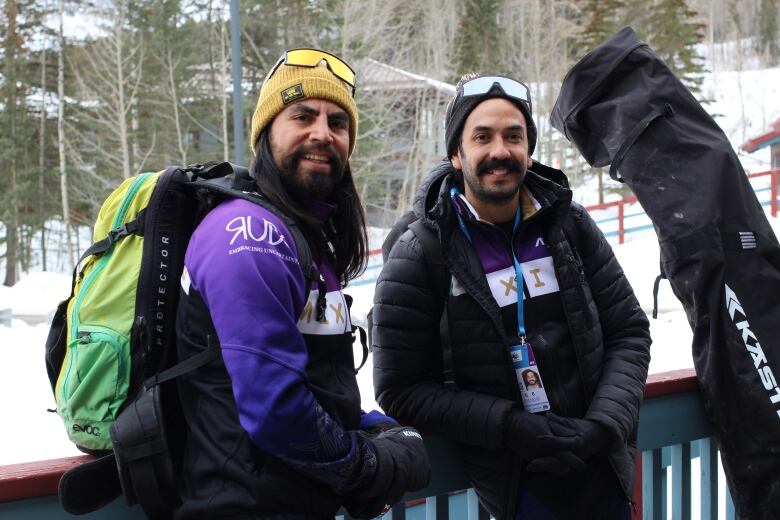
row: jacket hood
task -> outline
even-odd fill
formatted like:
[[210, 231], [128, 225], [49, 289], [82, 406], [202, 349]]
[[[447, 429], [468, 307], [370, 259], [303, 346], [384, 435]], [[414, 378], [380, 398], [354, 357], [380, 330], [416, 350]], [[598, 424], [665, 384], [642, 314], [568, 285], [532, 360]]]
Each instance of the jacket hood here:
[[449, 160], [445, 158], [440, 161], [426, 176], [421, 183], [415, 196], [413, 206], [413, 210], [416, 216], [427, 223], [430, 223], [427, 213], [432, 210], [439, 200], [441, 191], [447, 177], [450, 176], [455, 177], [458, 173]]

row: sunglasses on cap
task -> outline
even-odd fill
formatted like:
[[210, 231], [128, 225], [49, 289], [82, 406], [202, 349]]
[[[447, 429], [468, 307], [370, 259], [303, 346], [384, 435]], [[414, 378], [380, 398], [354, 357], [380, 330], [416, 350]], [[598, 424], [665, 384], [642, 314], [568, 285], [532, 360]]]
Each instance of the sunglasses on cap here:
[[464, 82], [461, 87], [463, 97], [486, 94], [497, 84], [506, 95], [522, 102], [528, 107], [529, 113], [531, 112], [531, 106], [530, 91], [526, 85], [518, 81], [502, 76], [485, 76], [474, 78]]
[[270, 78], [278, 69], [282, 65], [290, 66], [311, 67], [315, 67], [319, 65], [321, 61], [325, 61], [329, 70], [337, 77], [349, 85], [352, 89], [353, 98], [356, 86], [355, 81], [355, 72], [348, 64], [338, 57], [334, 55], [320, 50], [312, 49], [292, 49], [284, 52], [268, 75], [266, 79]]

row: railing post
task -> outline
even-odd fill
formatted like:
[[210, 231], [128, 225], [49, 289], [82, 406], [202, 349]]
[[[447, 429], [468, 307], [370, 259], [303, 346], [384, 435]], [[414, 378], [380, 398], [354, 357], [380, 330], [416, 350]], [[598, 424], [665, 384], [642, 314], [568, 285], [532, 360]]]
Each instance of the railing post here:
[[435, 497], [427, 497], [425, 504], [425, 520], [449, 520], [449, 497], [446, 493]]
[[708, 437], [699, 440], [700, 468], [700, 498], [701, 520], [717, 520], [718, 516], [718, 453], [712, 438]]
[[624, 242], [625, 227], [624, 222], [624, 202], [625, 201], [621, 200], [618, 205], [618, 238], [619, 244], [623, 244]]
[[731, 494], [731, 493], [727, 485], [726, 490], [726, 503], [725, 520], [736, 520], [736, 515], [735, 508]]
[[406, 520], [406, 506], [403, 500], [392, 507], [390, 512], [382, 518], [387, 518], [393, 520]]
[[480, 506], [475, 490], [471, 488], [467, 490], [467, 516], [468, 520], [485, 520], [489, 519], [489, 515], [485, 509]]
[[773, 217], [777, 217], [778, 208], [777, 195], [778, 188], [777, 190], [778, 179], [777, 175], [778, 171], [774, 170], [770, 175], [770, 194], [771, 200], [770, 202], [771, 214]]
[[690, 520], [691, 516], [691, 447], [689, 442], [684, 443], [671, 446], [672, 480], [672, 517], [676, 520]]
[[661, 473], [665, 471], [662, 465], [662, 456], [661, 449], [654, 449], [654, 450], [643, 452], [642, 473], [643, 518], [646, 520], [660, 520], [663, 518], [662, 502], [662, 486], [665, 486], [665, 479], [662, 479]]

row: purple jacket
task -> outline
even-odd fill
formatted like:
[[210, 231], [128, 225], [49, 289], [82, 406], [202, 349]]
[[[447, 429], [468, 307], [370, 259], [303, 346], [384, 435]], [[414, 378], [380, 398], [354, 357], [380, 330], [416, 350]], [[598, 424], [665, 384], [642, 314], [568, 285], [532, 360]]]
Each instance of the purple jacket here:
[[224, 363], [231, 380], [240, 423], [256, 446], [272, 455], [304, 461], [336, 461], [349, 455], [354, 443], [353, 437], [332, 420], [317, 402], [306, 371], [309, 355], [304, 335], [333, 336], [352, 332], [349, 313], [339, 282], [328, 262], [315, 267], [324, 279], [327, 289], [327, 322], [316, 322], [317, 284], [308, 292], [293, 238], [283, 222], [268, 210], [244, 200], [234, 199], [223, 203], [208, 214], [193, 234], [185, 258], [185, 273], [182, 284], [185, 291], [197, 289], [208, 309], [221, 346]]

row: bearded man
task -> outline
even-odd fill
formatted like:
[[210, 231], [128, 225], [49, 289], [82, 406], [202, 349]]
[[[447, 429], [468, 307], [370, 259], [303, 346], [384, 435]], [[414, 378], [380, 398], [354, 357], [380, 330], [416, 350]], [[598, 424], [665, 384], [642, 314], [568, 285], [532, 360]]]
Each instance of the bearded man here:
[[[186, 255], [177, 326], [179, 359], [191, 358], [218, 341], [221, 358], [178, 379], [180, 396], [188, 430], [180, 487], [181, 503], [176, 518], [332, 519], [341, 505], [356, 518], [374, 518], [409, 490], [421, 489], [428, 481], [430, 471], [421, 437], [413, 428], [402, 428], [394, 420], [377, 412], [362, 413], [352, 350], [353, 330], [349, 315], [349, 301], [341, 289], [364, 269], [367, 244], [364, 217], [348, 162], [356, 141], [358, 117], [354, 100], [355, 74], [339, 57], [315, 49], [296, 49], [285, 52], [264, 81], [252, 122], [251, 142], [256, 155], [251, 169], [258, 193], [279, 210], [275, 212], [243, 199], [228, 199], [212, 209], [194, 231]], [[298, 225], [311, 251], [311, 280], [307, 277], [289, 228]]]

